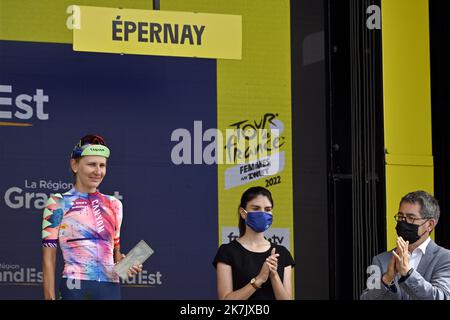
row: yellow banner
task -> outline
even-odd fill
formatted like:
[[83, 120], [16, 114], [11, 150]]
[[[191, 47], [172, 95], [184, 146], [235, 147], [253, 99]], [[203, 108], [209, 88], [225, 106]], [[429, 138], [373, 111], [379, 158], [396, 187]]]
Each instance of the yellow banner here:
[[229, 59], [242, 59], [242, 18], [238, 15], [208, 14], [202, 13], [162, 11], [127, 9], [80, 6], [73, 6], [73, 50], [78, 51], [169, 56]]
[[[239, 236], [238, 223], [239, 219], [238, 208], [242, 193], [250, 187], [259, 186], [267, 188], [272, 194], [274, 202], [272, 227], [265, 232], [265, 237], [273, 243], [285, 246], [294, 255], [293, 205], [292, 182], [292, 128], [291, 107], [290, 40], [289, 1], [280, 1], [276, 8], [270, 0], [247, 1], [239, 12], [246, 18], [243, 28], [245, 35], [244, 51], [246, 59], [239, 61], [218, 61], [218, 127], [223, 134], [222, 149], [224, 162], [218, 166], [219, 226], [219, 243], [228, 243]], [[238, 6], [240, 0], [233, 0], [228, 6]]]
[[[432, 194], [434, 185], [432, 146], [430, 74], [429, 21], [428, 0], [416, 0], [412, 6], [408, 0], [400, 0], [394, 1], [382, 0], [382, 15], [383, 81], [384, 103], [384, 136], [387, 153], [386, 157], [387, 249], [389, 250], [396, 246], [397, 234], [395, 228], [396, 223], [393, 217], [398, 211], [400, 199], [409, 192], [419, 190], [424, 190]], [[414, 21], [413, 25], [408, 21]]]

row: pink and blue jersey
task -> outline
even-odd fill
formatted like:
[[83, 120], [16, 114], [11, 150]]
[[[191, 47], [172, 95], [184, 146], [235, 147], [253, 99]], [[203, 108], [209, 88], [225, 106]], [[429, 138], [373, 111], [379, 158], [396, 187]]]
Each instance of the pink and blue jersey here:
[[52, 195], [49, 199], [44, 210], [42, 230], [42, 247], [58, 247], [58, 242], [64, 257], [64, 266], [63, 277], [84, 280], [89, 280], [113, 282], [119, 282], [119, 278], [113, 270], [114, 264], [113, 252], [115, 247], [119, 246], [120, 236], [120, 229], [122, 221], [122, 203], [113, 196], [104, 195], [99, 192], [89, 194], [77, 192], [74, 188], [66, 193]]

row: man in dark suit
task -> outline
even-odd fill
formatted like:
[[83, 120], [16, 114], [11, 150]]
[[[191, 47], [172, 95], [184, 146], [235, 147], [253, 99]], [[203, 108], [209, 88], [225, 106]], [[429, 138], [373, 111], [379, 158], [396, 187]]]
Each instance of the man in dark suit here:
[[[372, 267], [379, 271], [370, 276], [375, 283], [368, 281], [368, 287], [361, 295], [361, 300], [380, 300], [384, 299], [401, 300], [415, 299], [450, 300], [450, 251], [437, 245], [429, 236], [437, 224], [440, 213], [438, 202], [434, 197], [423, 191], [414, 191], [401, 198], [399, 210], [395, 217], [397, 221], [396, 230], [398, 235], [396, 248], [392, 251], [381, 253], [373, 258]], [[374, 275], [378, 278], [373, 279]]]

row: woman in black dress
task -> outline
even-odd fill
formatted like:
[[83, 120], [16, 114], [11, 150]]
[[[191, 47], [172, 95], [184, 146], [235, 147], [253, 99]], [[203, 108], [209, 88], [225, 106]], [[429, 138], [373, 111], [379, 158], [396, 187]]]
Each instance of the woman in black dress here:
[[270, 191], [262, 187], [252, 187], [245, 191], [241, 198], [239, 209], [239, 221], [240, 237], [227, 244], [222, 244], [219, 248], [213, 263], [217, 270], [218, 299], [243, 300], [264, 300], [268, 299], [285, 300], [292, 299], [292, 286], [291, 281], [293, 268], [295, 263], [290, 253], [284, 246], [273, 244], [264, 237], [264, 232], [271, 226], [273, 217], [272, 212], [274, 204]]

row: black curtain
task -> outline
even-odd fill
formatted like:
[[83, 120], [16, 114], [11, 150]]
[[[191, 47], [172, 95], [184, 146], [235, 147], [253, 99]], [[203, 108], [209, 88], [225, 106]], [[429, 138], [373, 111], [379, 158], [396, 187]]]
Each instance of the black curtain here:
[[381, 30], [367, 28], [366, 22], [369, 15], [365, 12], [370, 5], [381, 7], [380, 1], [368, 0], [329, 0], [328, 5], [328, 64], [329, 88], [328, 113], [329, 133], [328, 137], [329, 155], [329, 188], [330, 200], [329, 204], [330, 234], [330, 260], [334, 261], [334, 270], [330, 273], [331, 297], [337, 299], [357, 299], [366, 286], [367, 270], [373, 256], [386, 249], [384, 146], [382, 88]]
[[431, 79], [432, 132], [432, 139], [434, 162], [434, 191], [435, 196], [439, 201], [441, 212], [441, 216], [438, 224], [436, 228], [435, 238], [437, 243], [447, 248], [450, 248], [450, 234], [448, 231], [450, 224], [450, 127], [448, 123], [450, 119], [450, 84], [449, 80], [450, 70], [450, 65], [449, 61], [450, 53], [449, 39], [450, 23], [448, 16], [450, 9], [450, 5], [449, 1], [439, 0], [429, 0], [430, 39]]

